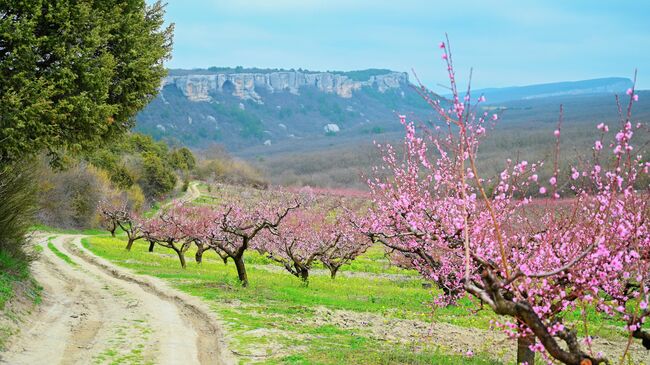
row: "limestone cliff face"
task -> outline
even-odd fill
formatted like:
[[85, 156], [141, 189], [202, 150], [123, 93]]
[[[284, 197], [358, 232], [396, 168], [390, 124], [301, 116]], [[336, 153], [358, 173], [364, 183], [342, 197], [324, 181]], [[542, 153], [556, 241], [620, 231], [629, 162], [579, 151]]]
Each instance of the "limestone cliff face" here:
[[243, 100], [252, 100], [259, 103], [263, 102], [261, 97], [255, 90], [266, 90], [270, 92], [288, 92], [298, 95], [301, 87], [312, 86], [326, 93], [334, 93], [344, 98], [350, 98], [353, 92], [364, 87], [372, 87], [383, 93], [387, 90], [408, 84], [408, 77], [407, 73], [393, 72], [380, 75], [372, 76], [366, 81], [358, 81], [341, 74], [324, 72], [320, 73], [308, 73], [296, 71], [285, 71], [281, 72], [257, 73], [232, 73], [194, 74], [179, 76], [169, 76], [164, 79], [162, 86], [175, 85], [190, 101], [210, 101], [210, 93], [219, 92], [227, 92]]

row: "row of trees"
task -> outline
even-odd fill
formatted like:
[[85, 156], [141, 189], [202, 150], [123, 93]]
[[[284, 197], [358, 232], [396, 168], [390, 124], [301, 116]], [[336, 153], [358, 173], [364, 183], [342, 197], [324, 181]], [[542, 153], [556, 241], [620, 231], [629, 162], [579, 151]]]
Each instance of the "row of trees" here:
[[[604, 317], [625, 322], [630, 342], [637, 338], [650, 350], [650, 334], [643, 326], [650, 313], [648, 307], [650, 283], [650, 193], [647, 181], [650, 164], [632, 144], [634, 135], [645, 126], [632, 120], [631, 110], [638, 97], [633, 88], [628, 90], [629, 102], [624, 108], [617, 98], [620, 121], [615, 138], [608, 138], [609, 126], [601, 124], [589, 156], [568, 170], [559, 169], [562, 128], [562, 109], [555, 132], [553, 174], [548, 181], [540, 181], [538, 174], [542, 162], [507, 160], [501, 173], [493, 178], [481, 177], [476, 162], [487, 125], [499, 119], [481, 107], [485, 97], [459, 94], [448, 42], [441, 46], [448, 71], [453, 98], [449, 105], [440, 103], [422, 86], [420, 93], [439, 114], [447, 126], [418, 133], [414, 124], [401, 117], [406, 133], [403, 158], [398, 158], [393, 146], [384, 146], [384, 164], [369, 181], [373, 203], [366, 216], [357, 220], [357, 227], [373, 240], [395, 251], [402, 262], [438, 284], [442, 292], [436, 303], [447, 306], [466, 294], [509, 320], [497, 324], [518, 341], [518, 363], [534, 364], [536, 351], [547, 361], [578, 365], [606, 363], [608, 358], [592, 351], [586, 313], [584, 319], [585, 339], [581, 342], [574, 327], [565, 321], [566, 312], [592, 307]], [[530, 197], [537, 194], [548, 197], [534, 200]], [[630, 343], [621, 354], [625, 359]]]
[[341, 267], [363, 253], [371, 243], [352, 226], [349, 214], [342, 206], [320, 203], [308, 197], [289, 198], [282, 193], [266, 199], [236, 199], [219, 207], [195, 206], [184, 204], [175, 204], [151, 218], [139, 218], [127, 204], [116, 205], [105, 202], [101, 208], [106, 228], [114, 235], [118, 226], [128, 237], [126, 249], [130, 250], [135, 241], [143, 239], [149, 242], [149, 251], [153, 251], [155, 244], [172, 250], [177, 254], [182, 268], [186, 267], [185, 253], [193, 246], [197, 247], [195, 261], [201, 264], [203, 252], [213, 249], [227, 264], [228, 258], [234, 262], [242, 286], [249, 285], [244, 256], [249, 249], [253, 249], [279, 263], [291, 274], [308, 283], [309, 273], [316, 261], [320, 261], [329, 271], [333, 280]]

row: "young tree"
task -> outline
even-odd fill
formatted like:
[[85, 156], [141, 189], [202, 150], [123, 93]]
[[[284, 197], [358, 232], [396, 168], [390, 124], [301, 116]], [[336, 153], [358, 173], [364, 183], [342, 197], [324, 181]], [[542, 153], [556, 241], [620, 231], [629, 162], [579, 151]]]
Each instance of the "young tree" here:
[[289, 214], [280, 227], [273, 231], [267, 230], [260, 241], [256, 248], [261, 253], [265, 254], [271, 259], [282, 264], [288, 272], [299, 278], [306, 284], [308, 284], [309, 272], [315, 260], [323, 254], [327, 248], [323, 243], [329, 240], [329, 232], [324, 232], [329, 226], [326, 221], [326, 212], [317, 212], [311, 209], [298, 209]]
[[[445, 306], [468, 292], [497, 313], [513, 320], [500, 324], [509, 335], [518, 339], [518, 362], [532, 363], [535, 351], [566, 364], [582, 365], [604, 363], [606, 359], [582, 349], [575, 331], [566, 325], [562, 314], [586, 301], [605, 314], [620, 316], [627, 321], [630, 334], [647, 342], [642, 326], [647, 315], [649, 229], [648, 225], [649, 193], [647, 184], [637, 188], [636, 182], [648, 173], [648, 165], [630, 144], [634, 131], [631, 115], [632, 104], [639, 98], [629, 89], [630, 101], [626, 112], [621, 111], [621, 127], [607, 150], [610, 167], [601, 165], [599, 155], [606, 145], [601, 136], [594, 145], [594, 158], [583, 166], [565, 172], [559, 170], [561, 119], [554, 134], [557, 138], [553, 174], [547, 182], [541, 182], [537, 174], [540, 164], [508, 160], [502, 173], [493, 181], [482, 179], [476, 164], [480, 141], [486, 132], [485, 126], [498, 115], [475, 114], [485, 97], [471, 98], [470, 88], [463, 98], [459, 95], [448, 43], [442, 43], [443, 57], [447, 64], [453, 97], [448, 107], [435, 100], [424, 87], [420, 90], [425, 99], [439, 114], [448, 127], [418, 136], [414, 125], [401, 118], [406, 130], [404, 145], [404, 161], [399, 161], [392, 146], [384, 146], [384, 167], [392, 173], [389, 179], [378, 176], [368, 180], [374, 203], [363, 231], [373, 239], [402, 254], [423, 276], [436, 282], [444, 292], [436, 302]], [[550, 197], [541, 203], [530, 198], [533, 193]], [[489, 182], [496, 186], [489, 195], [485, 187]], [[569, 183], [559, 185], [560, 178]]]
[[285, 206], [267, 201], [258, 201], [255, 207], [245, 208], [243, 201], [238, 204], [233, 203], [221, 208], [213, 217], [212, 226], [205, 232], [204, 243], [224, 253], [235, 262], [239, 280], [244, 287], [248, 286], [248, 280], [244, 260], [244, 254], [261, 232], [268, 229], [275, 230], [290, 212], [301, 205], [298, 201]]
[[196, 234], [194, 231], [195, 224], [194, 223], [198, 218], [192, 209], [179, 204], [172, 207], [164, 211], [156, 217], [149, 219], [142, 223], [142, 227], [143, 237], [150, 242], [154, 242], [161, 246], [171, 249], [177, 254], [182, 268], [186, 268], [185, 254], [191, 246], [193, 242], [191, 237]]
[[127, 202], [116, 203], [102, 202], [99, 208], [104, 220], [112, 223], [108, 226], [116, 225], [120, 227], [127, 235], [128, 240], [125, 249], [129, 252], [134, 242], [145, 237], [141, 220], [137, 215], [129, 206]]

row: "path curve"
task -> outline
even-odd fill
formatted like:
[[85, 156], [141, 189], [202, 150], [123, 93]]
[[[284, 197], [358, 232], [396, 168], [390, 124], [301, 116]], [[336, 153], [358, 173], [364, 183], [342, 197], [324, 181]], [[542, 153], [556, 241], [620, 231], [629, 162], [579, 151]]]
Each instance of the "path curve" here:
[[220, 324], [204, 303], [172, 288], [162, 280], [138, 275], [118, 267], [96, 256], [81, 246], [82, 235], [55, 235], [50, 241], [53, 246], [72, 260], [73, 264], [68, 263], [54, 253], [48, 246], [46, 236], [38, 236], [35, 243], [43, 248], [40, 259], [33, 263], [33, 276], [44, 288], [42, 293], [43, 301], [37, 313], [24, 324], [20, 333], [12, 338], [6, 351], [0, 354], [0, 364], [80, 364], [93, 363], [100, 364], [117, 362], [128, 364], [148, 363], [159, 364], [235, 364], [233, 356], [227, 351]]

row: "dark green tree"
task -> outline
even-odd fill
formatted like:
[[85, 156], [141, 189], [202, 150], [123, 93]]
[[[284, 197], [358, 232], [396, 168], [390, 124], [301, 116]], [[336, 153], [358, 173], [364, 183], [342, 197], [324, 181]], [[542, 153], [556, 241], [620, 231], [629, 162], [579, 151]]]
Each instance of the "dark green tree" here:
[[192, 152], [186, 147], [182, 147], [174, 150], [170, 154], [170, 163], [173, 168], [187, 172], [188, 171], [193, 170], [196, 166], [196, 160]]
[[143, 174], [141, 181], [139, 183], [142, 187], [145, 194], [148, 198], [158, 198], [172, 191], [176, 184], [177, 178], [172, 169], [164, 163], [162, 159], [153, 153], [144, 153], [142, 162]]
[[5, 165], [46, 149], [56, 164], [62, 153], [74, 152], [97, 145], [111, 137], [126, 131], [134, 125], [134, 115], [154, 97], [166, 72], [162, 62], [170, 56], [172, 41], [172, 26], [164, 26], [164, 6], [160, 1], [148, 6], [144, 0], [0, 0], [0, 107], [0, 164]]

